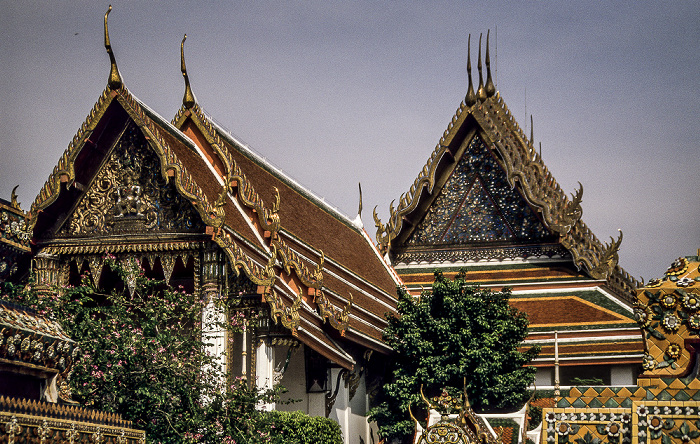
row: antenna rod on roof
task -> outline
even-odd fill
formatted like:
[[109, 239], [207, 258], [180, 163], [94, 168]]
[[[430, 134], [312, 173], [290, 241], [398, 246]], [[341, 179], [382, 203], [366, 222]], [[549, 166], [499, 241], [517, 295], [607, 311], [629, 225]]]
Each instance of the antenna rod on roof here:
[[108, 84], [111, 89], [118, 89], [122, 84], [122, 80], [118, 69], [116, 64], [116, 60], [113, 52], [111, 46], [109, 37], [108, 26], [108, 16], [112, 10], [112, 6], [110, 5], [104, 17], [104, 44], [108, 54], [110, 58], [110, 73], [108, 81]]
[[186, 68], [184, 54], [184, 43], [187, 37], [185, 33], [181, 43], [181, 71], [184, 78], [185, 84], [185, 92], [183, 98], [183, 105], [187, 108], [191, 108], [195, 103], [195, 99], [191, 89], [189, 80]]

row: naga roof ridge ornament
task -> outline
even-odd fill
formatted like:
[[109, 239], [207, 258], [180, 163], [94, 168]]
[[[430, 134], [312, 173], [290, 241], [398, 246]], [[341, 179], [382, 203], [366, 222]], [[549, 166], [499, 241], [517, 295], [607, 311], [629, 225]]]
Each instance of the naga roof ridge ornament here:
[[467, 63], [468, 83], [468, 90], [465, 99], [465, 103], [469, 108], [476, 103], [476, 97], [473, 86], [471, 71], [471, 65], [470, 44], [471, 34], [469, 34], [468, 39], [468, 59]]
[[479, 75], [479, 84], [476, 95], [479, 102], [483, 102], [487, 97], [487, 95], [484, 87], [482, 65], [481, 46], [482, 37], [482, 33], [480, 33], [479, 41], [478, 62], [477, 66]]
[[486, 50], [485, 59], [485, 63], [487, 71], [487, 78], [485, 86], [485, 92], [487, 97], [491, 97], [496, 93], [496, 88], [494, 83], [492, 77], [490, 66], [489, 43], [489, 38], [490, 30], [487, 30]]
[[110, 5], [104, 17], [104, 44], [110, 59], [110, 72], [108, 82], [109, 87], [113, 90], [115, 90], [122, 86], [123, 82], [121, 76], [117, 67], [116, 61], [110, 42], [108, 28], [108, 16], [112, 10], [112, 6]]
[[358, 216], [358, 218], [361, 222], [361, 216], [363, 208], [363, 198], [362, 193], [361, 182], [358, 182], [359, 194]]
[[183, 98], [183, 104], [187, 109], [191, 108], [196, 104], [196, 100], [192, 91], [186, 68], [184, 52], [184, 44], [188, 34], [184, 34], [181, 44], [181, 70], [185, 83], [185, 90]]

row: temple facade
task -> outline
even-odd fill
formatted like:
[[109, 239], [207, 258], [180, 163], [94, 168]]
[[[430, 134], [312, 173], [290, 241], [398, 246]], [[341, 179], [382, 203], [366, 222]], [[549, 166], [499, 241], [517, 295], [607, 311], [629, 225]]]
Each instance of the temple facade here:
[[[603, 244], [582, 221], [583, 187], [569, 196], [559, 187], [534, 147], [533, 135], [525, 136], [492, 82], [487, 36], [484, 76], [480, 44], [478, 60], [479, 82], [474, 90], [470, 59], [468, 92], [414, 183], [384, 224], [375, 214], [376, 242], [371, 239], [359, 220], [346, 217], [263, 159], [214, 122], [194, 98], [185, 64], [183, 39], [181, 51], [185, 91], [181, 107], [170, 122], [135, 97], [122, 81], [109, 41], [105, 18], [105, 45], [111, 61], [107, 85], [26, 214], [15, 201], [1, 201], [0, 280], [23, 280], [32, 268], [41, 292], [76, 283], [88, 271], [99, 287], [131, 291], [134, 283], [119, 281], [102, 262], [107, 253], [124, 262], [135, 260], [145, 274], [200, 296], [207, 306], [204, 316], [235, 316], [239, 313], [252, 320], [244, 333], [206, 332], [215, 337], [210, 351], [219, 356], [229, 376], [241, 376], [264, 389], [280, 382], [299, 403], [264, 406], [332, 417], [340, 423], [345, 442], [373, 442], [375, 438], [365, 416], [383, 374], [383, 358], [392, 352], [381, 340], [387, 315], [396, 311], [396, 286], [404, 286], [415, 295], [431, 285], [435, 269], [450, 277], [464, 270], [468, 281], [489, 289], [512, 288], [512, 305], [530, 315], [531, 330], [525, 346], [541, 344], [536, 385], [540, 389], [562, 390], [586, 380], [606, 386], [635, 386], [646, 347], [633, 309], [638, 283], [617, 264], [622, 235]], [[511, 442], [525, 440], [525, 419]]]
[[389, 220], [384, 223], [375, 214], [376, 236], [380, 249], [410, 291], [416, 295], [431, 285], [435, 269], [450, 277], [463, 270], [467, 280], [485, 288], [501, 289], [507, 287], [512, 289], [511, 305], [529, 314], [530, 330], [527, 345], [540, 344], [543, 350], [534, 364], [538, 369], [536, 387], [547, 389], [575, 384], [577, 380], [596, 380], [602, 385], [633, 385], [640, 368], [643, 349], [642, 338], [633, 317], [632, 303], [638, 282], [617, 264], [622, 234], [608, 243], [601, 242], [582, 221], [583, 185], [569, 197], [558, 185], [535, 148], [532, 132], [527, 138], [492, 82], [487, 34], [484, 74], [482, 67], [481, 39], [478, 60], [479, 83], [475, 91], [471, 77], [471, 59], [468, 64], [469, 82], [467, 94], [411, 187], [390, 210]]

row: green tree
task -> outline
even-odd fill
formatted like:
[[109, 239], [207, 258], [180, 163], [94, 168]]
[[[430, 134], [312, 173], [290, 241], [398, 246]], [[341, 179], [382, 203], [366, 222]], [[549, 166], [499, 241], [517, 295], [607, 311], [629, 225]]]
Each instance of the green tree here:
[[[276, 392], [260, 393], [240, 379], [234, 380], [229, 387], [224, 387], [216, 359], [206, 353], [207, 338], [202, 336], [202, 302], [196, 296], [168, 286], [163, 282], [147, 278], [135, 262], [124, 266], [108, 255], [104, 262], [125, 282], [135, 282], [133, 292], [116, 290], [106, 295], [95, 286], [90, 276], [84, 276], [81, 285], [59, 288], [48, 296], [39, 296], [29, 285], [24, 288], [5, 284], [2, 298], [20, 303], [57, 320], [77, 344], [78, 350], [70, 380], [74, 399], [84, 405], [100, 410], [119, 413], [137, 427], [146, 430], [149, 442], [269, 443], [273, 441], [271, 420], [256, 408], [261, 402], [274, 401]], [[245, 327], [247, 321], [238, 315], [219, 326], [235, 332]]]
[[509, 306], [510, 290], [496, 292], [467, 285], [462, 272], [453, 280], [447, 279], [437, 271], [432, 289], [415, 298], [402, 289], [398, 291], [398, 317], [391, 316], [383, 338], [395, 351], [390, 367], [392, 380], [384, 385], [369, 416], [378, 423], [380, 436], [389, 440], [404, 440], [412, 434], [415, 427], [408, 410], [410, 404], [414, 412], [421, 407], [420, 388], [424, 383], [426, 393], [446, 389], [456, 396], [462, 391], [465, 377], [470, 404], [476, 411], [494, 411], [514, 409], [521, 406], [528, 398], [527, 388], [534, 379], [535, 368], [526, 366], [539, 352], [539, 347], [533, 347], [523, 352], [518, 350], [527, 334], [528, 322], [526, 314]]

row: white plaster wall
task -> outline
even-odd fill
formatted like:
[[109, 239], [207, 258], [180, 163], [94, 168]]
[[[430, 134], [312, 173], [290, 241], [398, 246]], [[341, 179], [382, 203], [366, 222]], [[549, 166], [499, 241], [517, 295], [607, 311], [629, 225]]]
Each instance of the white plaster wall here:
[[535, 376], [535, 385], [538, 387], [546, 387], [554, 385], [554, 368], [537, 368]]
[[[303, 344], [293, 353], [286, 371], [279, 383], [289, 391], [281, 397], [282, 402], [276, 404], [276, 410], [283, 411], [295, 411], [299, 410], [307, 414], [311, 414], [309, 407], [309, 397], [306, 391], [305, 364]], [[286, 359], [288, 347], [274, 347], [276, 363], [283, 363]], [[295, 400], [298, 402], [288, 403], [284, 403], [291, 400]], [[321, 410], [321, 416], [325, 410]]]
[[365, 444], [371, 444], [370, 429], [366, 416], [369, 406], [369, 402], [366, 393], [366, 381], [364, 373], [354, 396], [350, 402], [348, 442], [355, 444], [360, 444], [360, 438], [364, 439]]
[[612, 365], [610, 371], [611, 386], [632, 385], [636, 385], [637, 369], [637, 365]]
[[[355, 431], [350, 429], [350, 418], [351, 416], [349, 398], [348, 400], [349, 391], [341, 377], [335, 402], [333, 408], [330, 413], [329, 418], [337, 421], [340, 426], [344, 444], [350, 444], [349, 436], [353, 436], [353, 443], [356, 443]], [[336, 382], [338, 379], [338, 373], [343, 370], [339, 368], [333, 368], [330, 373], [332, 384], [333, 385], [328, 387], [334, 392], [336, 388]]]

